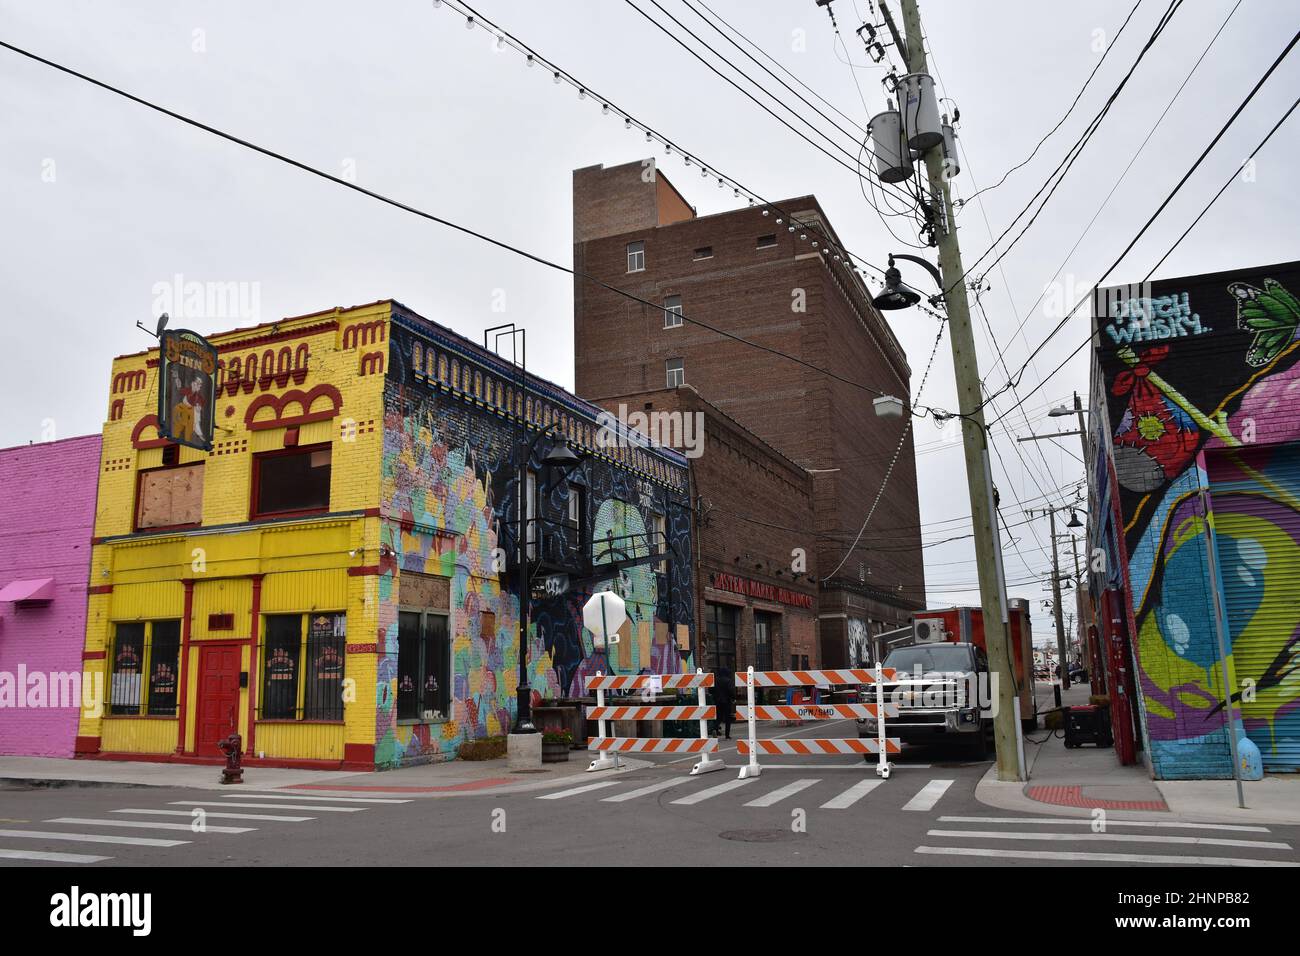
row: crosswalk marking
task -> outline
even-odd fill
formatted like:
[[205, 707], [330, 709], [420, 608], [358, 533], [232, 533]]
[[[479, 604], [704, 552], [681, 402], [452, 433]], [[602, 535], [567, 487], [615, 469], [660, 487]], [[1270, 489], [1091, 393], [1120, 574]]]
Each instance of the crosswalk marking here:
[[53, 840], [128, 845], [163, 847], [174, 847], [191, 842], [184, 840], [170, 840], [151, 838], [69, 833], [49, 831], [4, 830], [0, 830], [0, 837], [26, 839]]
[[1096, 833], [1023, 832], [993, 831], [931, 830], [926, 835], [938, 837], [1033, 841], [1064, 841], [1081, 843], [1098, 842], [1160, 843], [1167, 844], [1228, 847], [1281, 850], [1291, 850], [1290, 845], [1282, 842], [1243, 840], [1193, 836]]
[[[166, 822], [62, 817], [50, 819], [43, 822], [58, 824], [71, 824], [128, 828], [174, 830], [193, 830], [192, 823], [172, 823]], [[257, 828], [208, 825], [204, 824], [201, 830], [194, 832], [203, 832], [236, 834], [252, 832]]]
[[305, 800], [324, 802], [378, 804], [403, 804], [413, 802], [410, 799], [357, 797], [319, 796], [312, 793], [288, 793], [284, 792], [270, 793], [245, 792], [221, 794], [227, 799], [241, 799], [248, 798], [260, 800], [266, 799]]
[[939, 800], [954, 782], [954, 780], [936, 779], [930, 781], [910, 800], [902, 808], [903, 810], [923, 812], [932, 809]]
[[819, 783], [819, 779], [806, 778], [800, 779], [746, 803], [746, 807], [768, 807], [790, 797], [807, 788]]
[[309, 805], [292, 805], [269, 803], [232, 802], [212, 801], [197, 801], [182, 800], [171, 801], [169, 805], [231, 807], [275, 810], [292, 810], [322, 812], [361, 812], [369, 808], [363, 807], [344, 807]]
[[536, 799], [551, 800], [560, 799], [571, 796], [616, 785], [622, 781], [605, 781], [586, 785], [540, 796]]
[[846, 809], [850, 807], [884, 782], [879, 779], [865, 779], [860, 781], [830, 800], [821, 805], [821, 809]]
[[[315, 819], [315, 817], [307, 816], [280, 815], [243, 813], [230, 813], [214, 811], [203, 811], [206, 818], [292, 822], [303, 822]], [[109, 811], [114, 813], [192, 817], [192, 811], [157, 809], [126, 808]]]
[[6, 849], [0, 849], [0, 859], [8, 859], [63, 863], [94, 863], [112, 859], [111, 857], [94, 855], [65, 853], [42, 851], [30, 851]]
[[677, 778], [667, 779], [644, 787], [612, 796], [602, 798], [602, 802], [622, 802], [634, 799], [682, 784], [684, 780]]
[[693, 805], [704, 801], [750, 783], [757, 778], [749, 778], [730, 781], [683, 797], [670, 802], [675, 805]]
[[[1177, 822], [1167, 821], [1117, 820], [1107, 817], [1104, 823], [1104, 828], [1117, 827], [1136, 827], [1219, 830], [1224, 831], [1270, 833], [1269, 828], [1261, 826]], [[987, 817], [939, 816], [939, 822], [955, 823], [1010, 824], [1020, 825], [1031, 824], [1070, 824], [1091, 826], [1095, 821], [1090, 817]]]
[[921, 854], [980, 857], [1040, 861], [1049, 860], [1075, 862], [1168, 864], [1183, 866], [1235, 866], [1294, 867], [1300, 864], [1292, 861], [1262, 860], [1244, 858], [1112, 853], [1104, 852], [1010, 850], [966, 847], [941, 847], [919, 846], [914, 851]]

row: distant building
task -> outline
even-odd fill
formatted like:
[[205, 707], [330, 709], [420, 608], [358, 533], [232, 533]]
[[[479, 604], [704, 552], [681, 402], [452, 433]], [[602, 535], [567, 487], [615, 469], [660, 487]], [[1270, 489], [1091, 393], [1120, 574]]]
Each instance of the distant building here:
[[808, 668], [822, 666], [816, 635], [817, 598], [816, 553], [806, 552], [807, 530], [814, 522], [812, 476], [701, 397], [693, 385], [648, 391], [605, 402], [607, 411], [648, 434], [685, 451], [689, 459], [694, 527], [694, 616], [699, 654], [695, 663], [711, 671], [723, 668], [742, 673], [750, 665], [760, 670]]
[[0, 450], [0, 754], [66, 757], [73, 754], [79, 709], [83, 699], [94, 701], [104, 688], [82, 685], [82, 649], [86, 623], [87, 593], [101, 443], [99, 434]]
[[[1300, 771], [1300, 483], [1300, 263], [1292, 262], [1100, 290], [1095, 298], [1090, 430], [1089, 581], [1097, 631], [1088, 658], [1105, 664], [1100, 677], [1113, 705], [1117, 753], [1124, 762], [1144, 761], [1157, 779], [1231, 777], [1233, 773], [1226, 719], [1229, 696], [1238, 727], [1259, 747], [1265, 771]], [[1225, 695], [1219, 625], [1231, 670]]]
[[[515, 717], [520, 646], [519, 521], [522, 509], [533, 606], [527, 635], [528, 681], [534, 702], [574, 696], [591, 673], [679, 673], [690, 650], [693, 623], [688, 475], [684, 457], [603, 427], [598, 409], [391, 300], [348, 309], [336, 309], [212, 335], [219, 356], [215, 446], [210, 453], [170, 444], [157, 433], [157, 350], [119, 357], [113, 365], [110, 421], [106, 425], [85, 651], [109, 687], [107, 713], [82, 715], [76, 751], [87, 756], [217, 761], [219, 741], [238, 731], [250, 761], [304, 767], [373, 769], [454, 757], [460, 743], [507, 733]], [[626, 599], [629, 619], [613, 654], [594, 648], [579, 613], [592, 590], [614, 588]], [[584, 458], [573, 470], [544, 465], [548, 431]], [[520, 466], [533, 445], [521, 489]]]
[[[818, 593], [820, 660], [825, 667], [852, 664], [874, 635], [907, 624], [913, 611], [924, 608], [924, 579], [913, 439], [908, 432], [872, 524], [857, 547], [845, 556], [881, 485], [902, 433], [903, 421], [876, 417], [871, 393], [676, 317], [679, 312], [716, 328], [907, 400], [911, 375], [904, 352], [877, 310], [859, 276], [825, 262], [820, 247], [837, 238], [816, 198], [807, 195], [777, 204], [810, 228], [796, 233], [757, 206], [700, 217], [650, 159], [610, 168], [595, 166], [573, 172], [574, 268], [670, 310], [646, 307], [580, 278], [574, 279], [576, 392], [607, 407], [623, 396], [688, 384], [704, 399], [799, 467], [813, 470], [814, 521], [800, 541], [827, 580]], [[738, 507], [748, 505], [739, 486], [731, 497]], [[761, 508], [747, 515], [762, 520]]]

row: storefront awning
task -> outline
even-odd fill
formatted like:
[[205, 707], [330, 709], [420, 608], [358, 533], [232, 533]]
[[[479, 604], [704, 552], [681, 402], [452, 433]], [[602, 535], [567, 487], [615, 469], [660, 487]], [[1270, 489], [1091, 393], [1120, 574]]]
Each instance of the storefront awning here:
[[54, 578], [47, 578], [12, 581], [0, 590], [0, 602], [16, 602], [51, 601], [55, 595]]

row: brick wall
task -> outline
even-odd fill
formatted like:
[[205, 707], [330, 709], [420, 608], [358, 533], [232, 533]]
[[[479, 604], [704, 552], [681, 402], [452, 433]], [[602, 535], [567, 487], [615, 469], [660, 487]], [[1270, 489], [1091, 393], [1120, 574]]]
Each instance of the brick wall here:
[[[576, 391], [596, 401], [666, 387], [665, 361], [682, 358], [686, 383], [697, 387], [702, 397], [798, 465], [810, 469], [838, 469], [816, 479], [814, 520], [803, 542], [826, 574], [836, 566], [866, 515], [903, 431], [904, 420], [877, 418], [872, 405], [875, 394], [689, 322], [665, 329], [664, 312], [575, 279]], [[624, 232], [595, 237], [575, 226], [574, 267], [656, 304], [680, 295], [685, 315], [767, 348], [795, 356], [836, 375], [906, 399], [911, 375], [905, 356], [859, 281], [830, 265], [804, 240], [755, 207], [654, 227], [643, 217]], [[921, 602], [924, 585], [913, 440], [908, 434], [869, 532], [822, 595], [822, 612], [847, 613], [851, 593], [867, 598], [878, 622], [898, 627]], [[595, 199], [590, 181], [575, 191], [575, 223], [615, 203], [621, 179], [609, 177]], [[815, 198], [807, 197], [779, 203], [803, 222], [826, 222]], [[643, 272], [627, 273], [627, 244], [644, 241], [647, 265]], [[759, 247], [759, 238], [772, 235], [776, 245]], [[621, 220], [605, 217], [611, 229]], [[743, 500], [743, 487], [732, 495]]]
[[[101, 441], [98, 434], [37, 445], [0, 450], [0, 587], [19, 579], [55, 578], [55, 597], [49, 604], [20, 607], [10, 603], [0, 605], [0, 674], [17, 676], [21, 666], [30, 674], [80, 672], [85, 623], [87, 585]], [[72, 754], [77, 724], [78, 700], [65, 707], [18, 707], [18, 700], [0, 703], [0, 753], [66, 757]], [[23, 695], [25, 689], [17, 685], [16, 694]]]

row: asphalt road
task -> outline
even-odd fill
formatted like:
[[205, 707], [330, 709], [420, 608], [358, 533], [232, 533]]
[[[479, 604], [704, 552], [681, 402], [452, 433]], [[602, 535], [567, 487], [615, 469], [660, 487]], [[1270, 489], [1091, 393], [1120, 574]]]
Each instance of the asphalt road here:
[[[988, 762], [970, 763], [944, 746], [906, 748], [890, 780], [881, 780], [863, 759], [846, 756], [765, 758], [759, 778], [738, 782], [734, 742], [721, 752], [728, 769], [691, 778], [691, 758], [662, 758], [654, 767], [576, 775], [559, 786], [509, 794], [416, 795], [399, 793], [226, 790], [103, 787], [0, 791], [0, 865], [76, 864], [89, 866], [352, 865], [710, 865], [792, 864], [946, 866], [1040, 864], [1061, 866], [1195, 864], [1300, 865], [1297, 828], [1112, 822], [1105, 833], [1092, 833], [1087, 820], [1014, 814], [986, 807], [973, 797]], [[794, 730], [791, 735], [826, 735], [824, 725]], [[206, 830], [193, 831], [200, 810]]]

